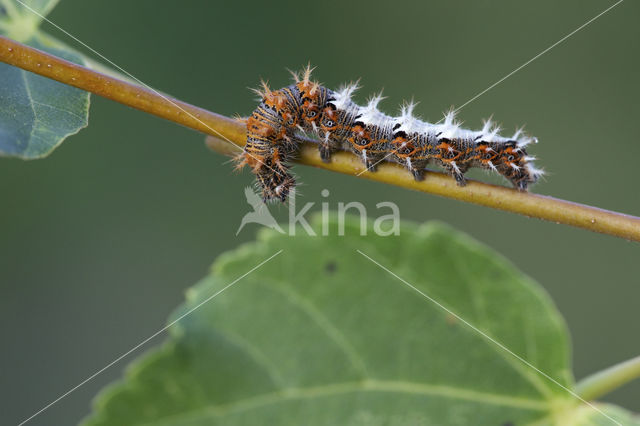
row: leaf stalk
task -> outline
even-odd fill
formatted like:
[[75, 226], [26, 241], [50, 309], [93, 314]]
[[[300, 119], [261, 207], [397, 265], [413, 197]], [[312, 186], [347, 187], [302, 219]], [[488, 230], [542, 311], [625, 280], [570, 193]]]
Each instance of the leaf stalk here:
[[588, 376], [576, 384], [576, 393], [586, 400], [594, 400], [640, 377], [640, 356], [628, 360], [620, 363]]

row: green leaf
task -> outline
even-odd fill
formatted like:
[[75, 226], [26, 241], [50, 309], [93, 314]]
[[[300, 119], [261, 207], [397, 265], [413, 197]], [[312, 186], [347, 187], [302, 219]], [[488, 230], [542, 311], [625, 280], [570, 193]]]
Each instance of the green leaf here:
[[[262, 232], [258, 241], [221, 256], [214, 265], [211, 275], [187, 292], [187, 302], [172, 316], [176, 320], [274, 254], [282, 253], [179, 321], [164, 345], [141, 358], [128, 369], [125, 380], [107, 389], [97, 399], [87, 425], [431, 425], [614, 424], [606, 416], [585, 405], [450, 314], [359, 253], [367, 255], [570, 389], [575, 385], [570, 372], [569, 338], [564, 322], [544, 291], [498, 254], [442, 224], [403, 225], [399, 236], [361, 236], [357, 221], [349, 220], [345, 236], [339, 236], [332, 221], [331, 236], [287, 236], [271, 231]], [[630, 414], [618, 407], [600, 407], [623, 424], [632, 424]], [[319, 235], [322, 228], [316, 221], [314, 228]]]
[[[41, 158], [46, 156], [67, 137], [77, 132], [88, 125], [89, 93], [37, 75], [6, 64], [0, 63], [0, 140], [0, 156], [13, 156], [25, 159]], [[85, 64], [83, 57], [67, 48], [60, 43], [53, 42], [39, 34], [37, 30], [40, 19], [37, 15], [12, 0], [0, 0], [0, 33], [52, 54], [76, 63]], [[35, 10], [43, 14], [49, 11], [58, 1], [33, 0], [25, 2]]]
[[21, 42], [26, 42], [34, 37], [41, 22], [43, 17], [47, 15], [55, 6], [60, 0], [21, 0], [21, 3], [14, 0], [0, 0], [0, 30], [2, 34]]

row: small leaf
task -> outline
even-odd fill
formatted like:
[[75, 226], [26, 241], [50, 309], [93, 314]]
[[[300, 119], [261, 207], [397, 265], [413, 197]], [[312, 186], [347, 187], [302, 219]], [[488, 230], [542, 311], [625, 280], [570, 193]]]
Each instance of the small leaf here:
[[[0, 156], [13, 156], [26, 159], [44, 158], [68, 136], [76, 133], [88, 125], [89, 93], [0, 62]], [[44, 42], [44, 38], [36, 31], [41, 19], [35, 14], [12, 0], [0, 0], [0, 33], [24, 42], [34, 47], [73, 62], [84, 64], [83, 57], [58, 43], [50, 41]], [[33, 0], [25, 2], [40, 13], [47, 13], [58, 1]]]
[[20, 3], [14, 0], [0, 0], [0, 32], [12, 39], [22, 42], [26, 42], [34, 37], [36, 33], [43, 16], [46, 16], [55, 6], [60, 0], [24, 0]]
[[[170, 329], [170, 338], [162, 347], [142, 357], [128, 369], [125, 381], [109, 388], [97, 398], [93, 415], [84, 423], [89, 426], [128, 425], [520, 425], [535, 421], [540, 425], [563, 425], [612, 424], [611, 420], [577, 400], [557, 386], [360, 254], [358, 249], [570, 389], [574, 388], [569, 363], [569, 337], [563, 320], [543, 290], [496, 253], [444, 225], [433, 223], [418, 227], [404, 224], [398, 237], [361, 236], [357, 221], [350, 219], [345, 236], [338, 236], [332, 221], [333, 236], [287, 236], [272, 231], [262, 232], [259, 241], [222, 256], [214, 265], [212, 274], [187, 292], [187, 302], [172, 317], [178, 318], [281, 249], [281, 254], [187, 316]], [[602, 405], [602, 409], [624, 424], [633, 424], [630, 414], [619, 408]], [[314, 228], [319, 235], [323, 227], [315, 222]]]

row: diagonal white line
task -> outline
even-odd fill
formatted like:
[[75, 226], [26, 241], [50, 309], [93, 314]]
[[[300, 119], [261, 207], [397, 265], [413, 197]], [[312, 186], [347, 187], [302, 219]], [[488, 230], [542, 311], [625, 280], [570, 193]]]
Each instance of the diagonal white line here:
[[617, 425], [622, 426], [621, 424], [594, 405], [560, 383], [556, 380], [509, 349], [506, 346], [479, 329], [457, 314], [433, 298], [411, 284], [369, 256], [357, 249], [356, 251], [367, 259], [399, 280], [407, 286], [415, 291], [444, 311], [453, 316], [484, 338], [492, 343], [544, 377], [567, 392], [571, 395], [590, 407], [597, 411]]
[[271, 256], [254, 267], [250, 270], [204, 300], [159, 330], [136, 345], [82, 381], [36, 412], [32, 415], [21, 422], [18, 426], [22, 426], [64, 398], [127, 356], [138, 349], [157, 336], [162, 333], [175, 324], [226, 290], [251, 273], [283, 252], [282, 249]]
[[[169, 98], [140, 80], [112, 61], [88, 45], [35, 10], [20, 0], [14, 0], [43, 20], [50, 24], [60, 31], [98, 56], [142, 86], [148, 89], [183, 112], [190, 117], [206, 127], [221, 138], [233, 145], [243, 152], [243, 148], [232, 141], [194, 115], [184, 109]], [[268, 166], [267, 167], [277, 174], [283, 175], [278, 171]], [[251, 154], [247, 153], [256, 160], [260, 160]]]
[[[524, 63], [494, 83], [468, 100], [460, 106], [454, 109], [453, 113], [457, 112], [483, 95], [507, 79], [545, 54], [596, 20], [624, 1], [625, 0], [618, 0], [617, 2], [604, 10], [571, 32]], [[388, 158], [392, 154], [387, 154], [382, 159], [361, 171], [355, 176], [359, 176], [370, 169]], [[442, 119], [435, 123], [437, 124], [441, 123]]]

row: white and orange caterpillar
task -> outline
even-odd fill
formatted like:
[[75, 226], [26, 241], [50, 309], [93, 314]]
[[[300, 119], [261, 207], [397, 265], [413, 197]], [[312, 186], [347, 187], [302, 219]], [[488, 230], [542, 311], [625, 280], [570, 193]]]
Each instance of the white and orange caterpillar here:
[[423, 179], [427, 164], [433, 161], [454, 177], [459, 185], [465, 185], [464, 173], [471, 167], [479, 167], [497, 172], [511, 182], [515, 188], [524, 191], [544, 173], [532, 165], [534, 157], [528, 156], [525, 147], [536, 139], [525, 136], [520, 129], [510, 138], [499, 135], [499, 129], [487, 120], [482, 130], [474, 131], [461, 128], [453, 112], [447, 114], [441, 125], [424, 122], [413, 116], [414, 103], [405, 105], [399, 117], [387, 116], [376, 108], [382, 96], [373, 97], [366, 106], [359, 106], [351, 100], [358, 84], [347, 85], [335, 92], [311, 80], [311, 67], [306, 67], [301, 78], [294, 72], [294, 84], [278, 90], [271, 90], [264, 82], [262, 89], [256, 91], [263, 99], [247, 121], [247, 143], [242, 154], [238, 158], [238, 167], [249, 165], [256, 176], [265, 201], [278, 199], [284, 202], [295, 183], [288, 164], [298, 150], [300, 136], [313, 133], [318, 139], [318, 145], [322, 161], [329, 162], [335, 150], [346, 150], [356, 153], [370, 171], [374, 171], [376, 164], [384, 160], [400, 163], [418, 180]]

